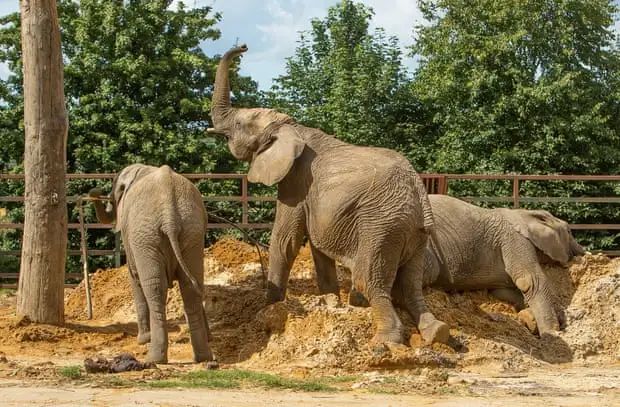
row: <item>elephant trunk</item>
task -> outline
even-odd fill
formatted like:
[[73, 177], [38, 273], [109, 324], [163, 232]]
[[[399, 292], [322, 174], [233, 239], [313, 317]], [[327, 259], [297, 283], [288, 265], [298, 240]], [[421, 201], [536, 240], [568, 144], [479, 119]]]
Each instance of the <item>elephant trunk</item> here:
[[[100, 200], [93, 201], [97, 218], [100, 223], [111, 224], [115, 222], [116, 217], [115, 213], [114, 206], [110, 203], [104, 206], [103, 202]], [[89, 192], [89, 196], [96, 198], [101, 197], [101, 193], [99, 189], [94, 189]]]
[[213, 125], [216, 129], [220, 129], [226, 127], [226, 119], [231, 111], [229, 76], [229, 69], [233, 58], [247, 51], [247, 47], [245, 44], [238, 47], [235, 47], [226, 52], [221, 59], [216, 72], [214, 88], [212, 99], [211, 114]]

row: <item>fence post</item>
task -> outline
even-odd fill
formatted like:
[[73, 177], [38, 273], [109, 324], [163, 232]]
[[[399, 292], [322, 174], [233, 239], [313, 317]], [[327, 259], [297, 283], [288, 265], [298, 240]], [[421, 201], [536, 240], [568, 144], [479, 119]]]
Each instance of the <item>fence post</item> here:
[[519, 189], [520, 189], [518, 176], [514, 176], [513, 181], [513, 192], [512, 196], [513, 200], [513, 207], [518, 209], [520, 205], [519, 200]]
[[248, 184], [247, 175], [243, 175], [242, 180], [242, 189], [241, 194], [242, 194], [241, 198], [242, 206], [242, 224], [244, 228], [248, 223]]
[[115, 243], [114, 252], [114, 260], [115, 268], [119, 268], [121, 265], [121, 245], [120, 232], [116, 231], [114, 234], [115, 240], [114, 238]]

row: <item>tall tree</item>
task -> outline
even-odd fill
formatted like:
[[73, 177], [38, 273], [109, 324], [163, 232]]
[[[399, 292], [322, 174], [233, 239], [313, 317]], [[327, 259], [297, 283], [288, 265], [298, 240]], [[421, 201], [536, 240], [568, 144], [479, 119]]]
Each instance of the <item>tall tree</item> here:
[[466, 0], [420, 0], [421, 9], [430, 24], [419, 28], [417, 42], [413, 50], [421, 61], [415, 80], [415, 94], [432, 112], [436, 129], [436, 170], [450, 172], [574, 173], [581, 174], [617, 172], [620, 161], [620, 130], [618, 92], [620, 60], [618, 52], [614, 47], [613, 18], [617, 10], [612, 0]]
[[64, 312], [63, 304], [65, 261], [67, 238], [67, 214], [65, 186], [66, 158], [66, 144], [68, 127], [63, 88], [63, 68], [59, 25], [55, 0], [21, 0], [22, 51], [24, 80], [24, 107], [25, 149], [24, 166], [26, 179], [25, 221], [22, 248], [22, 256], [17, 303], [17, 313], [28, 317], [35, 322], [62, 323]]
[[370, 32], [369, 25], [374, 14], [372, 9], [362, 4], [349, 0], [344, 0], [329, 9], [327, 18], [311, 20], [311, 30], [302, 33], [295, 54], [287, 60], [285, 74], [277, 78], [267, 101], [271, 105], [287, 112], [305, 124], [320, 128], [351, 143], [409, 149], [412, 135], [420, 106], [411, 99], [406, 84], [409, 78], [401, 62], [401, 52], [396, 38], [385, 34], [381, 28]]

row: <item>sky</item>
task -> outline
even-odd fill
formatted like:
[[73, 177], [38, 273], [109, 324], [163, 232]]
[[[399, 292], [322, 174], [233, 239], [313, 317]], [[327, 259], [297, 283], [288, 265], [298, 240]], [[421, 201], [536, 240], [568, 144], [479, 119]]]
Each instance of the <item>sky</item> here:
[[[299, 31], [310, 30], [310, 19], [325, 17], [330, 6], [337, 4], [340, 0], [182, 0], [188, 6], [212, 6], [214, 10], [222, 13], [222, 21], [217, 25], [222, 34], [220, 40], [204, 42], [203, 47], [207, 55], [222, 54], [237, 42], [248, 44], [249, 51], [244, 55], [241, 65], [241, 74], [250, 76], [257, 81], [261, 89], [269, 89], [273, 79], [284, 72], [286, 58], [293, 55], [299, 38]], [[417, 0], [360, 0], [365, 4], [373, 8], [375, 15], [370, 28], [383, 27], [387, 34], [397, 36], [401, 46], [406, 53], [405, 47], [413, 43], [413, 27], [424, 22], [417, 6]], [[0, 0], [0, 16], [19, 10], [19, 0]], [[411, 69], [415, 61], [404, 56], [403, 62]], [[0, 77], [7, 77], [7, 67], [0, 64]], [[616, 30], [620, 29], [620, 22], [616, 20]], [[180, 1], [175, 0], [173, 6]], [[620, 0], [615, 0], [618, 5]]]

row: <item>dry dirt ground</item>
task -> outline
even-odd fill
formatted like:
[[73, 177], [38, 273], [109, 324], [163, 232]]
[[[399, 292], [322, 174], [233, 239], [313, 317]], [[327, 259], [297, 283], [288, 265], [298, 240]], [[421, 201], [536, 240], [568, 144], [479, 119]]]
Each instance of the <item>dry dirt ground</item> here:
[[407, 314], [399, 313], [408, 330], [408, 346], [378, 347], [368, 345], [373, 331], [369, 309], [347, 306], [350, 275], [340, 268], [341, 295], [318, 295], [309, 248], [304, 248], [293, 266], [287, 301], [265, 307], [264, 278], [256, 248], [232, 239], [223, 239], [205, 251], [206, 306], [213, 337], [212, 346], [222, 369], [238, 369], [273, 373], [294, 380], [328, 380], [338, 392], [305, 393], [244, 386], [237, 390], [184, 389], [181, 398], [177, 389], [149, 389], [152, 382], [173, 378], [189, 371], [203, 370], [203, 366], [191, 364], [192, 355], [178, 288], [170, 289], [167, 308], [170, 330], [169, 364], [152, 369], [118, 374], [80, 374], [79, 379], [62, 372], [63, 366], [82, 366], [84, 358], [96, 355], [107, 357], [130, 351], [140, 360], [146, 355], [146, 346], [136, 344], [136, 328], [130, 287], [126, 268], [97, 271], [92, 278], [94, 320], [86, 319], [84, 287], [67, 290], [65, 305], [66, 323], [63, 327], [34, 324], [14, 318], [14, 296], [6, 293], [0, 301], [0, 382], [3, 405], [127, 405], [143, 404], [152, 405], [380, 405], [538, 405], [620, 405], [620, 260], [589, 254], [575, 260], [569, 267], [544, 267], [557, 289], [559, 304], [566, 310], [567, 328], [557, 336], [536, 337], [518, 322], [514, 308], [489, 296], [486, 292], [450, 293], [426, 289], [427, 300], [435, 315], [451, 325], [451, 339], [448, 345], [425, 346]]

